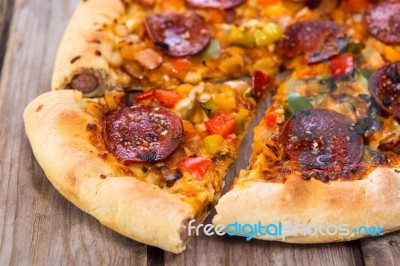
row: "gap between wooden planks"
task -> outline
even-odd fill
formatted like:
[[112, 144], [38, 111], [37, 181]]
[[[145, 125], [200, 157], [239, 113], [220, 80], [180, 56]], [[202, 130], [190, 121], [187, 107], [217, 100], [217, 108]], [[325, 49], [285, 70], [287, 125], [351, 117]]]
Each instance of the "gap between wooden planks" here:
[[[22, 113], [26, 104], [38, 95], [49, 90], [53, 62], [60, 38], [78, 0], [0, 0], [0, 60], [5, 55], [1, 65], [0, 96], [0, 207], [0, 265], [24, 265], [28, 264], [39, 265], [72, 264], [151, 265], [236, 265], [242, 264], [259, 265], [275, 264], [292, 265], [393, 265], [400, 262], [400, 233], [392, 234], [383, 237], [345, 243], [318, 245], [295, 245], [272, 242], [254, 241], [248, 243], [242, 238], [212, 238], [201, 236], [193, 239], [186, 252], [180, 255], [173, 255], [128, 239], [100, 225], [95, 219], [84, 213], [61, 197], [47, 180], [33, 156], [23, 130]], [[251, 132], [242, 146], [242, 157], [231, 168], [227, 177], [227, 187], [231, 184], [233, 178], [241, 168], [246, 167], [250, 150]], [[265, 110], [267, 102], [260, 108]], [[12, 17], [12, 24], [8, 23]], [[262, 116], [262, 109], [258, 116]]]

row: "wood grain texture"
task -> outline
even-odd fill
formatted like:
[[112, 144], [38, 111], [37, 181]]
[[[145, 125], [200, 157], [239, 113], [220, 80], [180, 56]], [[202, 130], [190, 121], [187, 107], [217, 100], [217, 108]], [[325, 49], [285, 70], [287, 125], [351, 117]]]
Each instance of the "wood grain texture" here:
[[392, 233], [379, 238], [369, 238], [361, 240], [361, 248], [365, 265], [369, 266], [376, 265], [400, 265], [400, 233]]
[[[38, 95], [50, 89], [51, 74], [57, 47], [65, 27], [78, 0], [0, 0], [0, 46], [5, 56], [0, 77], [0, 251], [0, 265], [186, 265], [334, 265], [360, 265], [364, 262], [368, 265], [394, 265], [399, 262], [400, 234], [391, 234], [384, 237], [344, 243], [321, 245], [297, 245], [258, 241], [247, 242], [242, 238], [200, 236], [192, 240], [186, 252], [180, 255], [174, 255], [155, 248], [146, 246], [121, 236], [99, 224], [95, 219], [84, 213], [65, 200], [50, 184], [34, 158], [23, 128], [22, 113], [25, 106]], [[251, 150], [251, 131], [242, 146], [238, 161], [232, 166], [227, 176], [226, 190], [242, 168], [246, 168]], [[267, 100], [260, 108], [258, 121], [268, 104]], [[12, 22], [9, 30], [7, 26], [12, 17]]]
[[12, 0], [0, 0], [0, 74], [2, 69], [2, 64], [4, 57], [6, 49], [8, 37], [9, 35], [9, 28], [13, 11], [14, 1]]

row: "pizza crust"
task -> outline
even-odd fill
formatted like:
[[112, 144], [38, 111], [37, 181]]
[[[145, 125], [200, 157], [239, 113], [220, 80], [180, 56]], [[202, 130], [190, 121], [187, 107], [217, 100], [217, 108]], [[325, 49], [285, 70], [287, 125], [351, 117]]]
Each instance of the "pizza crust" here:
[[97, 79], [99, 84], [96, 90], [86, 94], [85, 97], [93, 97], [103, 95], [106, 90], [115, 89], [120, 89], [115, 78], [111, 73], [110, 65], [115, 54], [113, 50], [114, 44], [112, 35], [101, 30], [103, 25], [113, 23], [114, 19], [120, 18], [125, 13], [125, 8], [122, 1], [100, 0], [91, 0], [89, 1], [81, 1], [72, 17], [68, 26], [65, 32], [57, 53], [53, 74], [52, 83], [52, 89], [56, 90], [71, 89], [70, 83], [76, 75], [87, 73], [94, 75]]
[[[255, 224], [261, 221], [262, 225], [273, 223], [313, 225], [347, 224], [351, 234], [345, 236], [333, 235], [333, 236], [318, 234], [314, 236], [304, 236], [301, 232], [295, 235], [287, 236], [283, 242], [298, 243], [320, 243], [351, 240], [365, 237], [365, 234], [358, 235], [350, 231], [354, 228], [376, 226], [383, 227], [382, 233], [387, 233], [400, 229], [400, 174], [393, 169], [383, 168], [377, 168], [368, 177], [362, 180], [342, 182], [338, 181], [327, 184], [314, 179], [305, 182], [300, 176], [292, 176], [284, 183], [267, 183], [257, 178], [238, 184], [220, 200], [216, 208], [217, 214], [212, 221], [214, 225], [222, 224], [226, 225], [237, 222], [241, 224]], [[262, 236], [256, 236], [260, 239], [282, 241], [282, 237]]]
[[25, 129], [36, 158], [50, 181], [61, 194], [79, 208], [95, 217], [104, 225], [128, 237], [149, 245], [153, 245], [174, 253], [179, 253], [183, 251], [188, 240], [186, 227], [188, 220], [194, 218], [194, 210], [192, 206], [182, 201], [175, 195], [167, 193], [157, 186], [131, 177], [123, 176], [112, 163], [105, 161], [99, 157], [89, 139], [89, 134], [86, 130], [86, 125], [90, 122], [95, 122], [96, 118], [85, 111], [86, 104], [80, 92], [69, 90], [64, 91], [50, 92], [40, 96], [27, 106], [24, 113]]

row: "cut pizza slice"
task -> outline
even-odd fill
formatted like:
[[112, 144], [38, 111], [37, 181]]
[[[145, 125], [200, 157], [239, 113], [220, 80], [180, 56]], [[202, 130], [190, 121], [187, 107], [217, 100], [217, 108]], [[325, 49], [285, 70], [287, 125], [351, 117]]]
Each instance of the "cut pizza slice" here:
[[24, 113], [25, 129], [36, 157], [48, 178], [58, 191], [75, 205], [96, 218], [104, 225], [132, 239], [176, 253], [182, 252], [189, 239], [186, 229], [187, 221], [194, 219], [201, 223], [219, 198], [223, 184], [223, 179], [230, 165], [237, 156], [240, 142], [255, 111], [256, 102], [252, 96], [250, 84], [239, 80], [219, 84], [201, 83], [195, 86], [188, 84], [181, 85], [175, 90], [151, 90], [138, 95], [133, 99], [121, 92], [111, 92], [100, 98], [83, 98], [81, 92], [74, 90], [53, 91], [40, 96], [28, 105]]
[[[248, 169], [241, 172], [230, 191], [222, 197], [217, 206], [217, 214], [212, 222], [216, 225], [223, 224], [234, 234], [268, 240], [275, 240], [298, 243], [316, 243], [351, 240], [367, 236], [379, 235], [400, 229], [400, 174], [399, 138], [400, 128], [397, 108], [399, 95], [398, 90], [400, 72], [400, 62], [386, 65], [371, 75], [369, 85], [361, 70], [349, 75], [334, 76], [324, 75], [312, 77], [299, 75], [297, 71], [281, 85], [274, 97], [273, 105], [266, 113], [264, 118], [254, 131], [253, 152]], [[386, 103], [385, 99], [394, 99]], [[258, 225], [265, 226], [253, 228]]]
[[[213, 223], [228, 226], [229, 233], [254, 238], [299, 243], [319, 243], [350, 240], [368, 236], [378, 235], [400, 229], [400, 174], [399, 138], [400, 134], [399, 115], [399, 93], [400, 57], [394, 44], [396, 28], [389, 25], [399, 7], [396, 1], [387, 1], [368, 8], [363, 18], [363, 12], [369, 3], [342, 1], [340, 7], [332, 13], [332, 20], [323, 20], [319, 17], [311, 17], [291, 23], [285, 30], [280, 45], [285, 67], [291, 71], [289, 76], [276, 92], [272, 106], [267, 110], [263, 119], [254, 131], [253, 152], [248, 169], [242, 171], [229, 192], [219, 201]], [[387, 29], [378, 31], [374, 28]]]
[[[169, 0], [150, 0], [130, 1], [108, 0], [81, 1], [65, 33], [59, 48], [54, 70], [52, 86], [54, 90], [67, 89], [81, 90], [86, 97], [101, 96], [105, 91], [119, 89], [129, 90], [162, 88], [173, 89], [183, 83], [197, 84], [206, 80], [229, 80], [244, 76], [252, 76], [256, 70], [272, 75], [278, 74], [281, 62], [276, 43], [282, 36], [282, 28], [292, 21], [296, 14], [304, 8], [306, 16], [310, 16], [310, 10], [306, 5], [315, 6], [319, 1], [250, 1], [231, 0], [219, 1]], [[323, 14], [336, 6], [326, 2], [321, 8], [313, 9], [313, 14]]]

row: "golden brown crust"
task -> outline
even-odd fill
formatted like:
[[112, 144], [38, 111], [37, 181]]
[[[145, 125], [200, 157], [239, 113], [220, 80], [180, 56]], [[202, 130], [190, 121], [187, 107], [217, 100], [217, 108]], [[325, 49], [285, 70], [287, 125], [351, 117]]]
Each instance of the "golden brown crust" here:
[[94, 147], [89, 139], [89, 134], [86, 130], [86, 125], [90, 122], [96, 122], [96, 118], [86, 111], [86, 104], [81, 93], [70, 90], [50, 92], [40, 96], [27, 106], [24, 113], [25, 128], [36, 158], [51, 182], [61, 194], [81, 209], [97, 218], [104, 225], [126, 236], [144, 243], [162, 248], [168, 251], [176, 253], [182, 252], [188, 239], [185, 235], [187, 221], [195, 216], [193, 207], [181, 200], [175, 195], [167, 193], [157, 186], [131, 177], [124, 176], [111, 164], [98, 157]]
[[123, 1], [97, 0], [91, 0], [89, 1], [81, 1], [76, 10], [65, 32], [58, 51], [54, 68], [52, 86], [52, 90], [71, 89], [71, 81], [77, 75], [87, 73], [95, 75], [99, 84], [96, 90], [84, 95], [87, 97], [100, 96], [108, 89], [119, 89], [115, 79], [111, 72], [110, 63], [116, 55], [113, 50], [113, 36], [101, 30], [104, 24], [109, 24], [124, 13], [124, 8]]
[[[377, 168], [366, 178], [358, 181], [324, 183], [314, 179], [306, 181], [299, 176], [292, 176], [284, 183], [269, 183], [261, 181], [255, 175], [252, 181], [246, 181], [236, 185], [231, 191], [221, 198], [216, 208], [218, 212], [213, 221], [214, 224], [228, 224], [236, 222], [240, 224], [252, 224], [260, 222], [264, 224], [283, 222], [287, 224], [322, 225], [326, 226], [330, 224], [347, 224], [350, 230], [364, 226], [379, 226], [383, 228], [382, 232], [386, 233], [400, 229], [400, 174], [393, 169], [383, 168]], [[331, 236], [327, 235], [305, 236], [301, 233], [286, 237], [285, 242], [300, 243], [318, 243], [350, 240], [365, 237], [365, 234], [357, 235], [350, 231], [349, 235], [343, 236], [335, 235]], [[267, 240], [277, 240], [282, 241], [282, 237], [258, 236], [257, 238]], [[243, 172], [244, 176], [250, 172]]]

